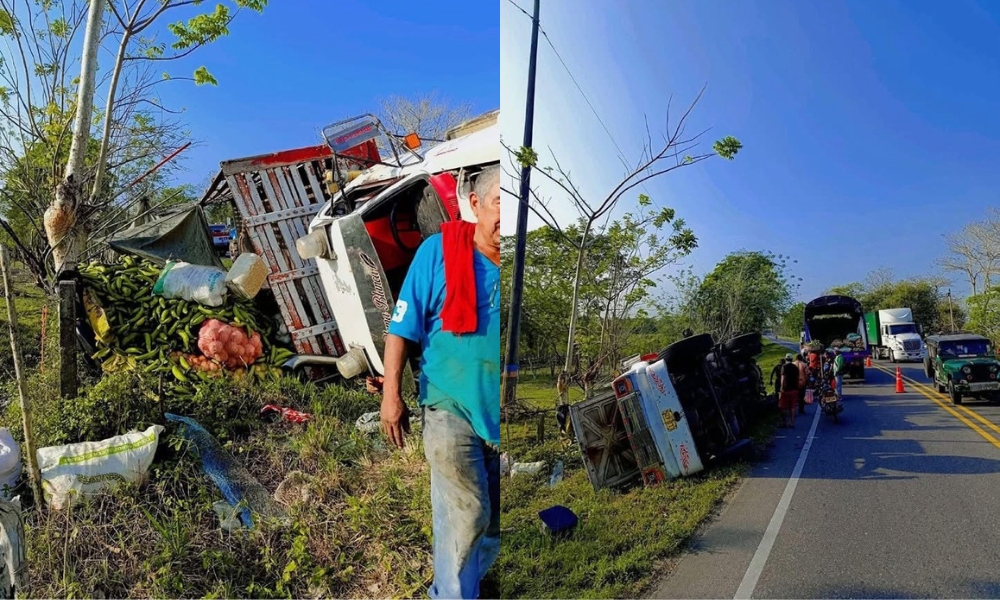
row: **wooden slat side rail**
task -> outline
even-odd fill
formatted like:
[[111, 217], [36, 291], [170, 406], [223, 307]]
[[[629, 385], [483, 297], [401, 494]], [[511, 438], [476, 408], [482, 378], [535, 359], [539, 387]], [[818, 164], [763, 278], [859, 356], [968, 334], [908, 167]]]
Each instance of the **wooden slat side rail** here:
[[307, 234], [310, 221], [328, 199], [327, 191], [322, 183], [325, 171], [333, 165], [328, 152], [323, 157], [324, 147], [224, 163], [223, 170], [237, 206], [247, 225], [251, 240], [257, 253], [264, 259], [269, 272], [268, 283], [279, 305], [282, 317], [298, 352], [306, 354], [341, 355], [345, 350], [323, 290], [316, 265], [299, 257], [295, 245], [295, 240]]

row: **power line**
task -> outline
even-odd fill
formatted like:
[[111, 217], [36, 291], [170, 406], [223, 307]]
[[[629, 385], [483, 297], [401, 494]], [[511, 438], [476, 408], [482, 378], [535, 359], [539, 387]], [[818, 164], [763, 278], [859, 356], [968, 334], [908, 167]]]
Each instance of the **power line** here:
[[[584, 99], [590, 109], [618, 151], [621, 159], [625, 161], [625, 154], [596, 110], [586, 93], [582, 88], [564, 60], [559, 53], [544, 28], [540, 24], [539, 29], [557, 58]], [[527, 18], [532, 18], [531, 15], [512, 0], [506, 0], [512, 5], [522, 12]]]
[[[573, 74], [569, 67], [556, 48], [545, 29], [539, 25], [539, 29], [543, 36], [562, 66], [598, 121], [618, 152], [619, 158], [625, 167], [629, 168], [624, 152], [610, 131], [608, 127]], [[507, 0], [510, 4], [518, 9], [528, 18], [532, 18], [531, 15], [512, 0]], [[644, 182], [641, 186], [648, 196], [649, 194]]]

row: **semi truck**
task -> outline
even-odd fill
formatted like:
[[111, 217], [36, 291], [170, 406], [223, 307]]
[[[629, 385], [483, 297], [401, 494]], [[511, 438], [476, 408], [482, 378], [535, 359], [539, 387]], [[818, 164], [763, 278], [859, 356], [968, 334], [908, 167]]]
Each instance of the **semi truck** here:
[[922, 329], [920, 325], [914, 322], [911, 308], [893, 308], [866, 313], [865, 317], [871, 354], [874, 358], [887, 359], [893, 362], [911, 360], [921, 361], [926, 355], [926, 347], [921, 337]]
[[818, 342], [826, 349], [840, 349], [845, 361], [845, 379], [865, 379], [865, 360], [869, 355], [867, 330], [864, 312], [861, 303], [857, 300], [848, 296], [838, 295], [829, 295], [814, 299], [805, 306], [804, 317], [803, 341], [808, 344]]

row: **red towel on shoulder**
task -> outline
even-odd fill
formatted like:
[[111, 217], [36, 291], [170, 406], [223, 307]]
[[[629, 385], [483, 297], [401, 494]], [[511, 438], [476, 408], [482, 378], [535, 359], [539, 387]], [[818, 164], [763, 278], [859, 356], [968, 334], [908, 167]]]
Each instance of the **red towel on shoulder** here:
[[477, 305], [474, 260], [475, 245], [474, 240], [476, 225], [462, 220], [445, 222], [441, 225], [445, 274], [445, 301], [441, 312], [442, 330], [456, 334], [474, 333], [477, 328]]

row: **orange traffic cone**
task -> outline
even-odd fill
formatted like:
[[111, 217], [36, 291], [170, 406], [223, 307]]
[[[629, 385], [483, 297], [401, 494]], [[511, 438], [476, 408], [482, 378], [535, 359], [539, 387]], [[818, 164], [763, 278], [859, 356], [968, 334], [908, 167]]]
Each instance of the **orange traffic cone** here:
[[895, 393], [905, 393], [904, 385], [900, 367], [896, 367], [896, 382]]
[[871, 357], [870, 355], [866, 357], [866, 359], [865, 366], [869, 368], [872, 367], [872, 362]]

